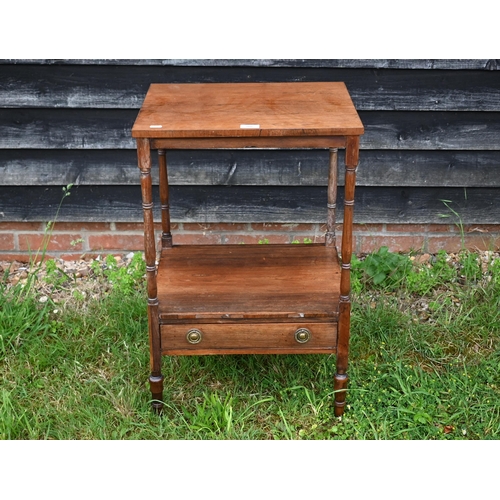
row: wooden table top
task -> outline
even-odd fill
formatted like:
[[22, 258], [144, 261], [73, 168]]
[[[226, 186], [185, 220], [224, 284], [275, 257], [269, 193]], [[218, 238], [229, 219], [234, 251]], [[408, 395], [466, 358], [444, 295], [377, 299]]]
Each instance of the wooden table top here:
[[284, 83], [205, 83], [183, 84], [151, 84], [139, 114], [132, 129], [132, 137], [137, 138], [180, 138], [237, 137], [357, 136], [363, 134], [364, 129], [344, 83], [340, 82], [288, 82]]

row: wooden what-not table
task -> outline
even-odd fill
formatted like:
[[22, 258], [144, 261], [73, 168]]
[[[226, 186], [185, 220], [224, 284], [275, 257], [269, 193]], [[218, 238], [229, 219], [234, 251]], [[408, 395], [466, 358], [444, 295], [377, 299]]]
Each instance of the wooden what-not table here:
[[[336, 353], [335, 396], [335, 416], [343, 415], [345, 402], [350, 324], [350, 269], [355, 178], [359, 149], [359, 136], [365, 131], [343, 82], [308, 83], [151, 84], [131, 133], [137, 141], [138, 163], [140, 171], [144, 217], [151, 372], [149, 379], [154, 409], [161, 411], [163, 394], [162, 355], [254, 354], [291, 354]], [[177, 246], [173, 244], [170, 226], [168, 181], [166, 152], [173, 149], [234, 149], [238, 148], [329, 149], [329, 174], [326, 201], [327, 230], [324, 244], [273, 245], [211, 245]], [[335, 216], [337, 193], [337, 148], [345, 148], [345, 181], [341, 263], [337, 254], [335, 232]], [[159, 180], [162, 230], [160, 262], [156, 265], [151, 168], [151, 150], [158, 150]]]

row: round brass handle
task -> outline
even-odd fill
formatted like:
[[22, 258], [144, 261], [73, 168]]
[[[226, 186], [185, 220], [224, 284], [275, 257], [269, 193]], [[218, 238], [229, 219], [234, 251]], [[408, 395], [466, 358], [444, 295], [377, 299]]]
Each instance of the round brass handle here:
[[187, 341], [191, 344], [198, 344], [202, 339], [202, 333], [200, 330], [196, 329], [191, 329], [187, 332], [186, 337]]
[[296, 330], [295, 335], [295, 340], [299, 343], [305, 343], [309, 341], [310, 340], [311, 332], [306, 328], [300, 328]]

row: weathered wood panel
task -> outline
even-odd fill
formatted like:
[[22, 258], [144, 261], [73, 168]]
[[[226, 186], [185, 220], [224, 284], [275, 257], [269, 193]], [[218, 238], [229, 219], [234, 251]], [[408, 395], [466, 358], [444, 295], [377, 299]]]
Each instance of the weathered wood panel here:
[[84, 108], [139, 109], [150, 83], [230, 82], [317, 81], [344, 81], [358, 110], [441, 111], [500, 111], [500, 71], [466, 71], [468, 72], [424, 70], [417, 73], [413, 70], [362, 69], [319, 67], [301, 69], [284, 67], [276, 68], [259, 66], [249, 67], [206, 67], [133, 66], [33, 65], [15, 65], [8, 67], [0, 67], [0, 107], [25, 108]]
[[471, 69], [494, 70], [500, 69], [500, 59], [494, 59], [66, 59], [0, 59], [0, 64], [34, 64], [63, 65], [68, 64], [91, 65], [137, 65], [142, 66], [155, 65], [183, 67], [197, 66], [214, 67], [262, 66], [275, 68], [282, 67], [296, 67], [311, 68], [318, 67], [363, 68], [390, 68], [419, 70], [424, 69], [444, 69], [467, 70]]
[[[440, 199], [453, 199], [453, 206], [467, 223], [498, 223], [500, 219], [500, 174], [500, 60], [48, 60], [0, 60], [0, 220], [48, 220], [53, 217], [62, 195], [60, 186], [75, 183], [71, 196], [63, 202], [62, 220], [142, 221], [135, 143], [130, 136], [130, 129], [150, 82], [261, 81], [346, 81], [367, 130], [362, 139], [355, 212], [355, 222], [451, 222], [439, 216], [448, 213]], [[174, 220], [201, 222], [325, 222], [327, 152], [318, 151], [268, 152], [250, 151], [194, 152], [181, 151], [168, 153]]]
[[[193, 186], [171, 186], [171, 213], [173, 222], [295, 222], [311, 222], [324, 223], [326, 219], [326, 187], [239, 187], [207, 186], [201, 189]], [[356, 193], [355, 218], [356, 223], [451, 223], [458, 222], [441, 200], [451, 200], [451, 206], [461, 217], [463, 223], [496, 224], [500, 219], [499, 188], [438, 188], [358, 187]], [[91, 187], [82, 186], [72, 188], [70, 196], [64, 200], [58, 221], [142, 221], [142, 211], [139, 186], [123, 186], [119, 188], [103, 186]], [[54, 217], [62, 195], [61, 187], [25, 187], [14, 190], [0, 185], [0, 220], [21, 221], [47, 221]], [[156, 217], [159, 221], [158, 202], [156, 198]], [[341, 208], [343, 199], [341, 190], [338, 201]]]
[[[328, 175], [328, 153], [324, 151], [240, 151], [168, 151], [169, 184], [174, 185], [215, 185], [326, 186]], [[361, 156], [356, 183], [361, 186], [442, 187], [500, 187], [500, 151], [411, 151], [365, 150]], [[0, 150], [0, 184], [12, 186], [46, 185], [59, 186], [72, 183], [76, 185], [137, 185], [139, 181], [136, 152], [132, 150], [54, 150], [49, 156], [45, 150]], [[344, 172], [343, 164], [344, 153], [342, 149], [339, 153], [339, 184], [343, 186]], [[158, 183], [157, 169], [153, 167], [153, 182]]]
[[[136, 110], [47, 109], [4, 109], [0, 115], [0, 149], [135, 149], [135, 142], [130, 135], [130, 131], [137, 114]], [[460, 150], [500, 150], [500, 112], [401, 112], [365, 111], [360, 113], [366, 132], [361, 138], [361, 149], [417, 150], [455, 149]]]
[[411, 149], [434, 150], [448, 149], [465, 150], [498, 150], [500, 146], [500, 113], [448, 112], [361, 112], [362, 118], [367, 133], [362, 137], [361, 148], [366, 149], [397, 149], [404, 150]]

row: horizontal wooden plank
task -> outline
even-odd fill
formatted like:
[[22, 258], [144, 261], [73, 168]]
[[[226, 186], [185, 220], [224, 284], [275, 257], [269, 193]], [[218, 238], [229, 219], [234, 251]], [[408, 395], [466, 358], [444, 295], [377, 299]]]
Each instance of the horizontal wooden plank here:
[[[244, 150], [200, 151], [180, 151], [167, 152], [170, 185], [242, 185], [293, 186], [325, 186], [328, 178], [328, 152], [311, 150], [305, 151], [248, 151]], [[364, 150], [361, 155], [356, 184], [362, 186], [441, 187], [500, 187], [500, 151], [412, 151]], [[57, 186], [70, 184], [81, 185], [137, 185], [139, 181], [136, 152], [132, 150], [82, 150], [77, 152], [65, 150], [0, 150], [0, 184], [6, 186], [36, 185]], [[343, 186], [344, 172], [343, 163], [344, 153], [341, 149], [339, 153], [339, 184]], [[158, 182], [157, 168], [152, 169], [154, 184]], [[156, 153], [152, 158], [156, 164]]]
[[240, 66], [261, 67], [330, 67], [369, 68], [428, 69], [472, 69], [495, 70], [500, 69], [500, 60], [496, 59], [5, 59], [0, 60], [0, 64], [66, 65], [64, 64], [96, 65], [179, 66], [223, 67]]
[[137, 146], [131, 136], [131, 129], [137, 114], [137, 110], [96, 110], [84, 109], [80, 110], [58, 109], [4, 109], [0, 115], [0, 128], [3, 132], [0, 136], [0, 148], [21, 149], [25, 148], [50, 149], [76, 149], [80, 150], [91, 149], [132, 149]]
[[383, 70], [340, 68], [305, 68], [300, 72], [295, 68], [245, 67], [194, 67], [134, 66], [37, 65], [14, 65], [0, 73], [0, 107], [25, 108], [50, 108], [54, 107], [81, 108], [139, 109], [151, 83], [289, 82], [341, 81], [346, 83], [357, 110], [460, 111], [500, 111], [500, 73], [479, 71], [443, 71], [421, 70], [416, 74], [413, 70]]
[[365, 127], [366, 133], [361, 139], [361, 148], [368, 149], [396, 149], [405, 150], [409, 149], [440, 150], [500, 150], [500, 113], [436, 112], [361, 112], [361, 118]]
[[[206, 223], [217, 222], [245, 222], [322, 223], [326, 221], [326, 187], [278, 187], [172, 186], [171, 191], [171, 212], [173, 221]], [[500, 220], [499, 188], [410, 188], [362, 187], [356, 189], [355, 223], [453, 223], [458, 221], [441, 200], [451, 200], [451, 206], [460, 216], [463, 223], [472, 224], [497, 224]], [[142, 221], [142, 214], [139, 186], [123, 186], [119, 188], [104, 186], [91, 187], [81, 186], [71, 188], [71, 195], [64, 199], [58, 221]], [[0, 186], [0, 221], [45, 221], [54, 219], [63, 193], [60, 187], [48, 187], [34, 186], [17, 188]], [[342, 189], [339, 194], [338, 206], [342, 207]], [[156, 216], [159, 221], [158, 201], [156, 197]], [[337, 220], [341, 220], [342, 212], [340, 208]]]
[[[82, 109], [77, 111], [69, 109], [4, 109], [0, 115], [0, 149], [135, 149], [135, 141], [131, 138], [130, 131], [137, 114], [136, 110], [98, 110]], [[500, 150], [500, 112], [483, 113], [479, 112], [430, 112], [362, 111], [360, 116], [365, 128], [365, 133], [361, 138], [361, 149], [430, 150], [436, 149], [463, 150]]]

